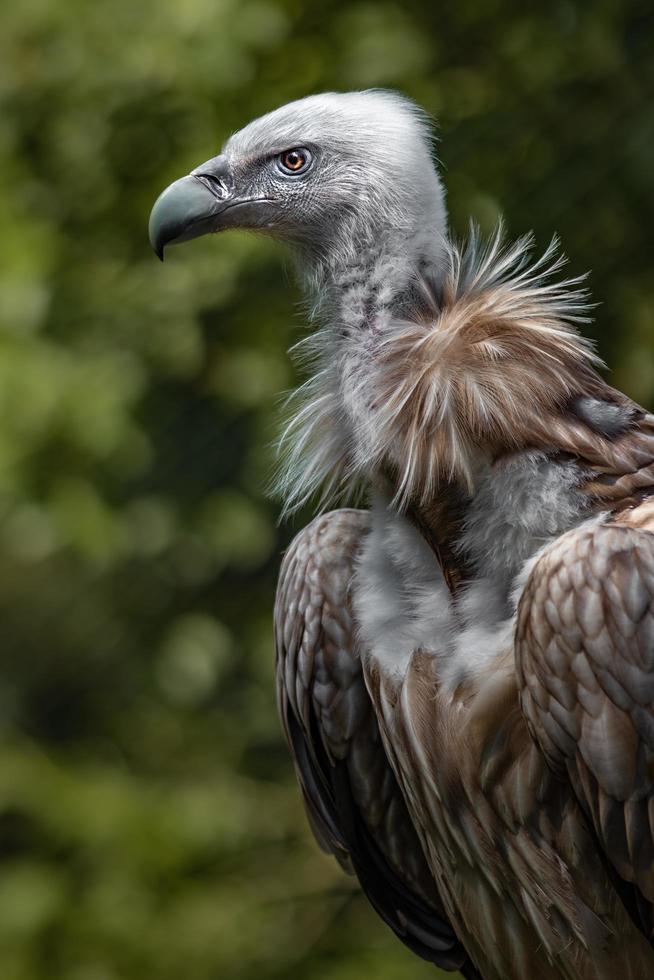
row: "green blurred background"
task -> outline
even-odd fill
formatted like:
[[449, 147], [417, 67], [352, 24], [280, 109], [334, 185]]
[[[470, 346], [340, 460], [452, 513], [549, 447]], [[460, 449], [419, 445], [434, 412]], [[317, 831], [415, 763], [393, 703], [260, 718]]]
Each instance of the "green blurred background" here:
[[164, 185], [217, 152], [223, 138], [254, 116], [312, 91], [383, 85], [405, 90], [437, 117], [453, 230], [463, 234], [470, 214], [489, 230], [503, 212], [512, 235], [533, 228], [541, 246], [558, 230], [576, 273], [589, 269], [598, 306], [595, 333], [616, 385], [654, 406], [654, 285], [652, 278], [654, 139], [654, 25], [650, 2], [553, 0], [530, 8], [517, 0], [460, 0], [456, 3], [326, 2], [319, 5], [293, 0], [22, 0], [3, 7], [0, 29], [0, 632], [0, 975], [3, 980], [278, 980], [289, 977], [317, 980], [417, 980], [438, 975], [403, 949], [309, 837], [276, 717], [272, 678], [271, 609], [279, 556], [295, 528], [277, 525], [278, 505], [265, 498], [278, 393], [294, 382], [285, 350], [304, 330], [300, 308], [281, 248], [237, 233], [171, 250], [164, 267], [151, 254], [145, 233], [151, 204]]

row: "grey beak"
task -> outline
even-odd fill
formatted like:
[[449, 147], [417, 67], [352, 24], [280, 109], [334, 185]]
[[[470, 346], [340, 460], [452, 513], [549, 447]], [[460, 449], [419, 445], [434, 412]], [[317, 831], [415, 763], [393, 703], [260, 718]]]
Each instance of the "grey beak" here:
[[272, 201], [266, 198], [251, 198], [240, 196], [235, 186], [229, 162], [225, 156], [220, 155], [203, 164], [165, 189], [154, 204], [149, 221], [149, 234], [150, 242], [157, 256], [163, 261], [165, 247], [170, 244], [177, 244], [210, 233], [232, 227], [259, 228], [268, 226]]
[[165, 247], [169, 244], [180, 243], [216, 230], [219, 223], [221, 213], [229, 207], [233, 197], [233, 182], [226, 157], [218, 156], [206, 162], [186, 176], [176, 181], [164, 190], [153, 206], [149, 222], [149, 234], [150, 242], [157, 256], [163, 261]]

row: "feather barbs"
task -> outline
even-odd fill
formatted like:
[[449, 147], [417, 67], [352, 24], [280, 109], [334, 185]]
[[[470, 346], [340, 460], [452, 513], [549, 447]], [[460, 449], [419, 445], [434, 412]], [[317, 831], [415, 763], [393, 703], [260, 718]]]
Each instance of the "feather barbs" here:
[[391, 459], [397, 472], [396, 501], [401, 504], [413, 498], [430, 499], [440, 480], [459, 481], [472, 491], [476, 456], [498, 451], [546, 442], [545, 419], [581, 390], [587, 390], [590, 380], [600, 383], [593, 370], [600, 362], [589, 343], [576, 332], [574, 324], [585, 316], [585, 293], [578, 289], [578, 279], [553, 286], [548, 280], [562, 262], [556, 256], [549, 265], [540, 260], [525, 269], [524, 256], [530, 244], [526, 239], [504, 253], [497, 234], [488, 252], [479, 252], [474, 235], [469, 249], [477, 256], [477, 266], [466, 253], [451, 249], [449, 270], [443, 285], [440, 306], [435, 315], [391, 324], [375, 355], [372, 382], [375, 394], [371, 404], [381, 453]]

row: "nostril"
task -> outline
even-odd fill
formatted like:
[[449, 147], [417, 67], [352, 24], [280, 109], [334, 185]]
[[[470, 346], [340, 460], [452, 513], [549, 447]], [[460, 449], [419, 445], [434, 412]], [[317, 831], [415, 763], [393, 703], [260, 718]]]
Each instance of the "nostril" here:
[[214, 179], [221, 180], [229, 179], [230, 175], [230, 165], [227, 157], [221, 154], [203, 163], [191, 172], [193, 176], [203, 176]]
[[210, 173], [194, 172], [193, 176], [201, 183], [216, 197], [221, 200], [225, 199], [229, 196], [231, 188], [227, 180], [222, 177], [218, 177]]

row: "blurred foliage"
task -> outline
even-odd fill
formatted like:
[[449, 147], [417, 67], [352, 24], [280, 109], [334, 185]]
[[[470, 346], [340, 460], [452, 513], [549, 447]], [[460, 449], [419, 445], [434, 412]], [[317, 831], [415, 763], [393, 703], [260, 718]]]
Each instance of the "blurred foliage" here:
[[279, 555], [294, 529], [276, 527], [276, 506], [264, 497], [277, 393], [293, 382], [285, 350], [301, 334], [302, 321], [280, 248], [240, 234], [192, 243], [159, 265], [145, 240], [148, 210], [161, 187], [215, 153], [226, 135], [263, 111], [313, 91], [378, 85], [402, 88], [438, 119], [453, 228], [463, 234], [470, 214], [489, 229], [502, 211], [513, 235], [534, 227], [541, 246], [558, 230], [576, 273], [591, 268], [601, 351], [612, 364], [614, 383], [649, 405], [654, 404], [654, 288], [651, 271], [654, 153], [654, 26], [650, 2], [559, 0], [531, 7], [513, 0], [460, 0], [455, 4], [271, 0], [23, 0], [3, 8], [0, 53], [0, 633], [3, 666], [0, 690], [0, 974], [4, 980], [211, 980], [301, 980], [417, 980], [437, 975], [403, 949], [308, 834], [276, 717], [272, 684], [271, 607]]

